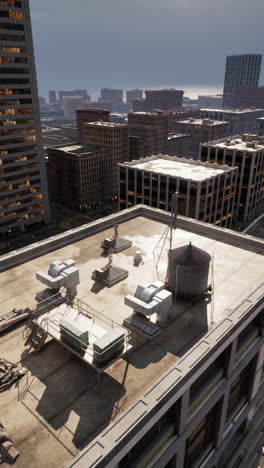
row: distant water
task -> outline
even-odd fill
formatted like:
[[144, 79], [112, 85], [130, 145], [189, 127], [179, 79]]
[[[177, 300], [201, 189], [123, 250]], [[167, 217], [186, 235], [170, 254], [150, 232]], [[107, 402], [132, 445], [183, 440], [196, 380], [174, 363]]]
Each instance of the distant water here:
[[[204, 86], [198, 85], [193, 85], [171, 84], [169, 85], [165, 84], [161, 86], [150, 86], [146, 85], [142, 86], [133, 86], [124, 88], [124, 98], [125, 96], [125, 92], [130, 89], [137, 88], [145, 90], [146, 89], [155, 89], [172, 88], [179, 89], [184, 91], [184, 96], [192, 99], [196, 99], [198, 95], [217, 94], [222, 94], [223, 88], [219, 85], [220, 86], [202, 85]], [[97, 100], [100, 95], [100, 89], [88, 89], [88, 94], [90, 94], [92, 100]], [[114, 86], [109, 86], [110, 88], [113, 87], [114, 89]], [[118, 88], [118, 86], [115, 87]]]

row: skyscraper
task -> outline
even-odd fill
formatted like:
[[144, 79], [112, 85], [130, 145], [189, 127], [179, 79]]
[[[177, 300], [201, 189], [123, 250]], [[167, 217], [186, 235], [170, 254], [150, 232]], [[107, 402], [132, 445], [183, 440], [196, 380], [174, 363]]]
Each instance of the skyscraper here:
[[101, 90], [101, 96], [98, 100], [98, 102], [105, 102], [118, 103], [122, 103], [123, 101], [123, 90], [121, 89], [114, 89], [108, 88], [104, 88], [102, 89]]
[[46, 175], [42, 150], [40, 119], [31, 26], [28, 0], [18, 1], [1, 1], [0, 14], [0, 60], [1, 64], [0, 75], [0, 208], [0, 238], [4, 238], [6, 233], [24, 231], [26, 226], [34, 223], [43, 221], [47, 222], [49, 217]]
[[84, 102], [90, 102], [90, 95], [88, 95], [87, 90], [88, 89], [75, 89], [73, 90], [68, 90], [58, 91], [59, 100], [62, 104], [63, 102], [64, 97], [78, 96], [82, 96]]
[[230, 108], [234, 107], [234, 91], [239, 88], [250, 87], [254, 87], [258, 86], [261, 66], [262, 55], [258, 54], [246, 54], [242, 55], [227, 56], [225, 74], [223, 98], [223, 108]]
[[54, 90], [49, 90], [49, 103], [52, 104], [56, 102], [56, 91]]
[[126, 93], [126, 101], [128, 104], [132, 104], [133, 99], [139, 99], [143, 98], [143, 91], [140, 89], [133, 89], [131, 90], [127, 90]]
[[76, 110], [82, 108], [84, 105], [84, 100], [82, 96], [78, 95], [74, 96], [63, 96], [63, 104], [64, 116], [74, 123], [76, 122]]

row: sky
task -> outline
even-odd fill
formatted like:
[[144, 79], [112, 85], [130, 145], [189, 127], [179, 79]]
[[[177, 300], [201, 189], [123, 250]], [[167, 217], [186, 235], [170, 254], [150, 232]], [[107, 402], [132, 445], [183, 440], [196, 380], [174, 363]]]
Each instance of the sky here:
[[[30, 0], [34, 46], [38, 80], [39, 94], [47, 96], [49, 89], [65, 89], [84, 88], [92, 91], [92, 95], [102, 87], [113, 87], [117, 88], [179, 86], [183, 89], [198, 88], [221, 90], [223, 84], [226, 55], [245, 53], [264, 53], [263, 28], [264, 4], [263, 0], [44, 0]], [[261, 80], [263, 84], [263, 74]]]

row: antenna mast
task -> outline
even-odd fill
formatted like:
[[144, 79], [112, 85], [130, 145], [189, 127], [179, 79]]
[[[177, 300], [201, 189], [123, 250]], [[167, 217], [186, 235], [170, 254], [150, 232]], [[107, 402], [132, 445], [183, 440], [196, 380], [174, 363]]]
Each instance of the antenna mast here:
[[173, 234], [176, 227], [176, 224], [178, 212], [178, 192], [175, 192], [172, 196], [171, 213], [170, 224], [166, 228], [153, 251], [153, 256], [158, 278], [161, 279], [159, 274], [158, 267], [161, 256], [165, 245], [168, 238], [169, 236], [169, 251], [173, 250], [172, 249], [172, 246]]
[[172, 249], [172, 245], [173, 233], [176, 228], [176, 225], [178, 213], [178, 192], [175, 192], [172, 196], [171, 218], [170, 227], [170, 247], [169, 251], [173, 250]]

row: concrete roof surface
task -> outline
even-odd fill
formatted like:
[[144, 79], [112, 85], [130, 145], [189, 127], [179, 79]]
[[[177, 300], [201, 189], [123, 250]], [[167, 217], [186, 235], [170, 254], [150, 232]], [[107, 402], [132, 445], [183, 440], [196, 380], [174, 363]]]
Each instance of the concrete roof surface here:
[[155, 159], [144, 162], [140, 162], [136, 164], [131, 165], [131, 167], [155, 172], [185, 179], [190, 179], [196, 181], [202, 181], [207, 179], [222, 174], [226, 170], [217, 168], [200, 165], [189, 164], [185, 162], [177, 161], [173, 161], [168, 159], [158, 158], [160, 159]]
[[257, 112], [264, 111], [263, 109], [230, 109], [216, 108], [214, 109], [210, 108], [201, 108], [201, 111], [216, 112], [221, 112], [227, 114], [241, 114]]
[[[0, 419], [21, 453], [16, 463], [17, 468], [39, 467], [62, 467], [145, 392], [157, 379], [199, 341], [202, 336], [215, 327], [251, 289], [263, 280], [264, 256], [260, 246], [247, 247], [238, 235], [238, 242], [232, 244], [221, 241], [221, 230], [209, 229], [208, 234], [203, 234], [198, 230], [178, 228], [174, 234], [173, 247], [183, 246], [191, 241], [193, 245], [205, 250], [214, 256], [214, 310], [209, 299], [202, 298], [193, 302], [174, 300], [171, 322], [152, 343], [139, 343], [135, 350], [131, 351], [126, 360], [119, 360], [103, 374], [99, 392], [97, 386], [97, 377], [95, 371], [74, 356], [69, 356], [65, 348], [55, 341], [48, 341], [40, 353], [36, 355], [28, 351], [24, 346], [25, 330], [23, 326], [0, 338], [0, 356], [14, 362], [21, 361], [28, 371], [27, 375], [9, 390], [0, 395]], [[153, 259], [153, 251], [166, 227], [163, 223], [138, 216], [119, 225], [119, 235], [132, 241], [132, 247], [114, 256], [114, 263], [129, 271], [128, 278], [109, 289], [101, 287], [90, 279], [92, 271], [105, 265], [107, 260], [101, 254], [100, 242], [114, 233], [112, 228], [71, 244], [1, 273], [0, 279], [1, 295], [1, 314], [7, 313], [14, 307], [19, 308], [33, 305], [35, 293], [42, 289], [42, 285], [35, 279], [35, 272], [39, 270], [47, 271], [51, 261], [72, 258], [79, 269], [81, 282], [78, 288], [78, 297], [95, 309], [122, 324], [124, 318], [131, 314], [131, 309], [124, 304], [124, 295], [134, 293], [139, 282], [157, 280], [157, 273]], [[158, 271], [161, 280], [166, 276], [168, 244], [162, 253]], [[136, 251], [141, 251], [144, 263], [137, 267], [133, 266], [133, 257]], [[194, 221], [190, 226], [200, 226]]]
[[[231, 149], [229, 150], [236, 149], [241, 151], [245, 151], [250, 153], [253, 152], [259, 151], [264, 149], [264, 142], [263, 144], [259, 141], [257, 136], [255, 141], [257, 142], [255, 147], [249, 147], [248, 148], [247, 143], [252, 143], [252, 141], [250, 142], [244, 141], [240, 138], [234, 137], [233, 139], [230, 137], [225, 139], [225, 140], [217, 142], [217, 141], [203, 143], [204, 146], [208, 145], [209, 146], [214, 146], [222, 148]], [[226, 144], [227, 140], [228, 140], [232, 143], [230, 144]]]
[[176, 123], [182, 123], [186, 124], [202, 126], [205, 127], [220, 126], [224, 124], [228, 124], [228, 122], [208, 119], [210, 122], [206, 121], [207, 119], [196, 119], [191, 117], [186, 119], [177, 121]]

